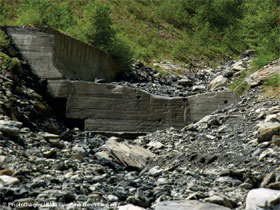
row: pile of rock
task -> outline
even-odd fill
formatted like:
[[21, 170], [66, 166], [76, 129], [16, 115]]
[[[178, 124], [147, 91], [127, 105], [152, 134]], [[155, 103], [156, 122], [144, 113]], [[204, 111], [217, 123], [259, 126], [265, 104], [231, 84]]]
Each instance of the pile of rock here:
[[279, 133], [273, 133], [263, 140], [262, 123], [279, 123], [280, 105], [279, 100], [264, 101], [258, 98], [258, 89], [253, 89], [241, 98], [240, 102], [223, 110], [219, 110], [196, 123], [188, 125], [182, 130], [170, 129], [149, 134], [138, 138], [132, 142], [113, 137], [109, 139], [107, 137], [77, 130], [69, 130], [59, 135], [43, 132], [34, 132], [17, 121], [13, 121], [2, 114], [0, 123], [1, 137], [0, 176], [1, 190], [0, 199], [2, 203], [49, 202], [72, 204], [83, 203], [90, 205], [103, 205], [103, 209], [158, 209], [162, 210], [199, 208], [204, 209], [245, 209], [255, 209], [266, 204], [268, 209], [278, 209], [280, 171], [279, 164], [280, 148], [277, 140]]
[[[155, 66], [163, 69], [169, 73], [161, 74], [157, 71], [149, 67], [144, 66], [142, 63], [138, 63], [134, 64], [132, 69], [120, 76], [118, 84], [126, 86], [133, 87], [158, 95], [169, 96], [181, 96], [185, 97], [201, 93], [216, 91], [223, 91], [228, 90], [228, 85], [241, 74], [241, 72], [247, 70], [252, 60], [252, 55], [244, 52], [242, 58], [236, 61], [230, 60], [225, 65], [217, 67], [213, 69], [208, 67], [194, 67], [190, 69], [169, 63], [170, 62], [157, 63]], [[177, 75], [173, 72], [181, 72], [183, 74]]]
[[64, 125], [58, 123], [53, 114], [50, 106], [46, 102], [41, 95], [44, 95], [44, 89], [43, 84], [38, 81], [38, 79], [31, 75], [27, 65], [21, 65], [20, 61], [16, 58], [11, 58], [4, 54], [0, 52], [0, 85], [0, 113], [8, 115], [11, 119], [19, 121], [30, 128], [37, 130], [42, 129], [52, 132], [56, 133], [60, 132]]

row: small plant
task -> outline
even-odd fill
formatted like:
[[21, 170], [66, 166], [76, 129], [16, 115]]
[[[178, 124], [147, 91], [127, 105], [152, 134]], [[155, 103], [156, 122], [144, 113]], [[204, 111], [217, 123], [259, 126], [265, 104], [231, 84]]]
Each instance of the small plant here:
[[249, 89], [249, 85], [244, 81], [245, 76], [246, 78], [247, 73], [244, 69], [242, 72], [241, 70], [240, 76], [233, 81], [230, 85], [229, 87], [230, 89], [235, 91], [240, 95], [242, 95], [245, 91]]
[[0, 50], [2, 50], [8, 47], [9, 45], [9, 40], [7, 36], [4, 31], [0, 30]]

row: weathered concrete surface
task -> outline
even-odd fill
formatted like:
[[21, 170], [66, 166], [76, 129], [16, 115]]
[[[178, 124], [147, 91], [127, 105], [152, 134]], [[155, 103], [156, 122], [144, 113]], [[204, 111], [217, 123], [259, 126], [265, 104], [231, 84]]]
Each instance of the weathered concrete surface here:
[[53, 53], [54, 40], [54, 36], [34, 29], [32, 30], [24, 28], [16, 27], [7, 27], [6, 30], [7, 34], [12, 38], [15, 44], [18, 48], [23, 57], [27, 60], [31, 68], [32, 72], [40, 78], [45, 79], [59, 79], [63, 77], [59, 70], [54, 66], [52, 61]]
[[192, 122], [196, 122], [198, 121], [207, 115], [215, 111], [215, 110], [224, 108], [228, 106], [235, 101], [237, 97], [236, 93], [227, 91], [223, 92], [213, 92], [200, 94], [193, 96], [188, 97], [188, 110], [186, 115], [187, 121]]
[[54, 64], [66, 78], [72, 79], [76, 79], [86, 81], [94, 81], [95, 78], [101, 78], [107, 81], [114, 81], [117, 75], [122, 72], [122, 65], [117, 59], [110, 55], [92, 46], [72, 38], [63, 34], [58, 31], [49, 29], [48, 32], [54, 35], [54, 54], [53, 58]]
[[105, 79], [107, 81], [113, 81], [122, 70], [122, 67], [117, 59], [108, 54], [82, 42], [74, 39], [57, 31], [49, 29], [46, 32], [35, 29], [20, 27], [6, 27], [7, 34], [11, 37], [23, 56], [29, 63], [34, 74], [43, 79], [59, 79], [64, 78], [88, 81], [93, 81], [97, 78]]
[[53, 80], [48, 82], [48, 89], [53, 98], [67, 98], [66, 113], [66, 117], [72, 119], [80, 119], [85, 120], [84, 129], [99, 132], [115, 132], [138, 133], [144, 133], [167, 128], [172, 127], [180, 129], [184, 127], [188, 123], [197, 121], [219, 108], [224, 108], [236, 100], [237, 96], [231, 92], [221, 92], [202, 94], [186, 98], [180, 97], [164, 97], [158, 96], [139, 90], [123, 86], [108, 84], [102, 84], [91, 82], [72, 81], [60, 80]]

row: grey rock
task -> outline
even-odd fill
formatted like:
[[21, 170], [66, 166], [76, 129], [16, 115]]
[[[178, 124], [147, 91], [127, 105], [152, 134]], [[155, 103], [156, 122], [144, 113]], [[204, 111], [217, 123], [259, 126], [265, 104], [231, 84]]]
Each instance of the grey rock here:
[[58, 139], [49, 139], [49, 143], [53, 146], [58, 148], [61, 149], [65, 147], [65, 145], [62, 140]]
[[0, 182], [1, 182], [8, 185], [18, 184], [19, 183], [19, 179], [17, 178], [5, 175], [1, 175], [0, 178]]
[[253, 87], [258, 85], [262, 82], [267, 78], [271, 77], [275, 75], [280, 74], [280, 62], [279, 64], [274, 66], [268, 67], [266, 67], [266, 66], [260, 69], [245, 79], [245, 81], [249, 86]]
[[57, 150], [56, 148], [53, 148], [47, 151], [43, 152], [43, 156], [47, 158], [52, 158], [56, 156]]
[[209, 88], [214, 89], [225, 84], [227, 82], [227, 78], [223, 77], [225, 76], [220, 75], [219, 76], [212, 80], [208, 85]]
[[280, 146], [280, 135], [273, 135], [272, 140], [272, 144], [277, 145], [275, 146]]
[[219, 183], [227, 185], [235, 186], [239, 186], [242, 182], [240, 180], [232, 178], [233, 177], [227, 176], [223, 176], [225, 177], [220, 177], [215, 180], [216, 183]]
[[110, 203], [118, 201], [119, 199], [117, 196], [113, 195], [109, 195], [108, 194], [107, 199]]
[[3, 155], [0, 155], [0, 167], [2, 168], [3, 165], [6, 161], [7, 157]]
[[122, 206], [120, 206], [118, 208], [118, 210], [144, 210], [146, 209], [130, 204]]
[[20, 132], [20, 127], [21, 129], [22, 124], [21, 122], [6, 120], [0, 120], [0, 131], [1, 131], [6, 135], [10, 137], [18, 137]]
[[243, 66], [243, 62], [241, 61], [239, 61], [235, 63], [231, 66], [231, 69], [234, 71], [241, 71], [247, 69]]
[[152, 141], [148, 143], [147, 146], [152, 147], [158, 149], [162, 148], [163, 147], [165, 146], [160, 142], [156, 142]]
[[54, 134], [45, 132], [44, 132], [40, 134], [42, 135], [41, 136], [45, 138], [46, 139], [59, 139], [59, 135]]
[[192, 80], [188, 79], [182, 79], [178, 81], [178, 84], [186, 87], [187, 86], [191, 86], [193, 84]]
[[146, 198], [142, 190], [138, 189], [137, 190], [134, 196], [130, 196], [127, 198], [127, 202], [128, 202], [137, 206], [144, 207], [142, 208], [146, 208], [150, 207], [150, 203], [147, 197]]
[[280, 114], [270, 114], [272, 115], [268, 115], [265, 120], [265, 122], [279, 122], [280, 124]]
[[146, 173], [152, 176], [157, 176], [161, 174], [162, 173], [162, 169], [159, 168], [159, 166], [156, 166], [152, 168]]
[[258, 124], [259, 129], [258, 130], [258, 140], [259, 142], [270, 141], [273, 135], [279, 135], [280, 133], [280, 123], [276, 122], [263, 122]]
[[274, 180], [276, 176], [274, 172], [270, 172], [272, 173], [267, 174], [263, 179], [260, 185], [261, 188], [267, 187], [265, 186], [267, 185], [272, 181]]
[[116, 161], [122, 164], [127, 167], [130, 167], [135, 168], [140, 170], [144, 168], [146, 165], [148, 160], [157, 156], [148, 150], [138, 146], [130, 145], [126, 143], [120, 143], [118, 142], [118, 138], [114, 137], [111, 137], [102, 148], [103, 149], [107, 152], [107, 154], [111, 157]]
[[204, 85], [195, 85], [192, 87], [192, 91], [199, 91], [207, 89], [206, 88], [206, 86]]
[[280, 209], [280, 191], [268, 189], [260, 188], [259, 189], [255, 189], [250, 191], [247, 196], [246, 201], [246, 210], [257, 210], [276, 209], [274, 210]]
[[231, 209], [232, 209], [238, 205], [233, 201], [228, 198], [227, 198], [223, 196], [215, 195], [210, 197], [209, 197], [205, 199], [203, 199], [207, 202], [216, 204], [227, 207]]
[[247, 57], [251, 59], [252, 58], [253, 58], [256, 52], [256, 50], [247, 50], [243, 52], [240, 54], [240, 59], [246, 58]]
[[155, 205], [155, 210], [191, 210], [229, 210], [229, 208], [214, 204], [208, 203], [204, 203], [194, 200], [181, 200], [177, 201], [167, 201], [161, 202]]

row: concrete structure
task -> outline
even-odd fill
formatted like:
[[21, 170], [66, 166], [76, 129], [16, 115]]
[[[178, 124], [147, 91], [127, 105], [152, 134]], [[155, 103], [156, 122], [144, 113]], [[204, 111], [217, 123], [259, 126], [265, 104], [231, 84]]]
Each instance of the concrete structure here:
[[[46, 79], [48, 83], [47, 89], [50, 94], [57, 102], [54, 108], [61, 112], [63, 111], [66, 118], [83, 124], [84, 129], [101, 133], [118, 133], [123, 132], [127, 134], [140, 134], [171, 127], [182, 128], [188, 123], [195, 122], [219, 108], [224, 108], [233, 102], [237, 97], [233, 92], [221, 92], [201, 94], [187, 98], [179, 97], [163, 97], [154, 95], [140, 90], [122, 86], [109, 84], [102, 84], [91, 82], [96, 78], [102, 78], [108, 81], [113, 80], [120, 71], [118, 63], [113, 57], [90, 46], [80, 42], [53, 30], [48, 33], [34, 29], [14, 27], [7, 27], [6, 31], [12, 38], [24, 57], [29, 63], [34, 74], [42, 79]], [[69, 79], [77, 79], [86, 81], [74, 81]]]
[[30, 65], [34, 74], [43, 79], [58, 79], [63, 78], [87, 81], [93, 81], [97, 78], [106, 80], [107, 81], [114, 81], [117, 75], [123, 70], [122, 66], [118, 60], [112, 56], [104, 52], [99, 50], [94, 47], [72, 38], [55, 30], [48, 29], [47, 32], [42, 30], [20, 27], [6, 27], [6, 32], [13, 40], [20, 52]]
[[223, 108], [234, 102], [237, 97], [233, 92], [221, 92], [201, 94], [185, 98], [181, 97], [166, 97], [158, 96], [136, 89], [117, 85], [78, 81], [56, 80], [50, 80], [48, 83], [48, 90], [54, 99], [67, 99], [65, 116], [70, 119], [79, 119], [84, 120], [84, 129], [104, 133], [120, 132], [131, 133], [144, 133], [171, 127], [179, 128], [183, 128], [186, 124], [197, 121], [219, 108]]

